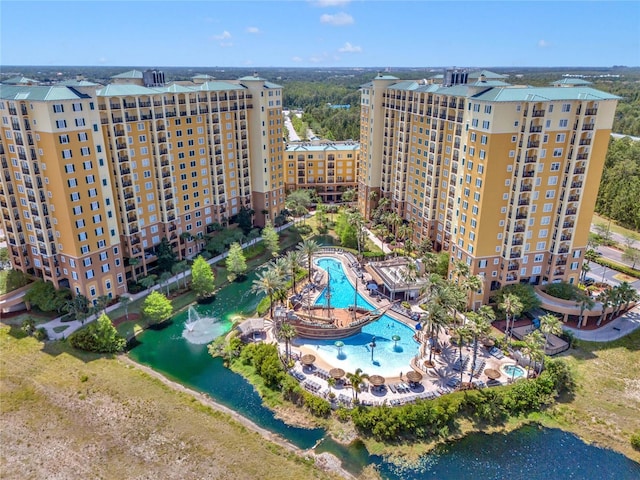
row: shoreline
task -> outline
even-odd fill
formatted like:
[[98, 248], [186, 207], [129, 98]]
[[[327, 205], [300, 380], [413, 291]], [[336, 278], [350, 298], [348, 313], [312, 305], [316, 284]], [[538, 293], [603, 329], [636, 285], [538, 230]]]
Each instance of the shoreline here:
[[[279, 435], [261, 427], [236, 411], [212, 399], [208, 394], [200, 392], [168, 378], [161, 373], [145, 365], [138, 363], [125, 354], [120, 354], [116, 359], [139, 370], [161, 382], [175, 391], [188, 394], [204, 405], [227, 415], [233, 420], [246, 428], [259, 434], [264, 438], [303, 458], [312, 457], [316, 466], [328, 472], [337, 474], [348, 480], [357, 480], [355, 476], [343, 468], [339, 458], [327, 453], [317, 454], [312, 449], [304, 450], [297, 447]], [[331, 456], [331, 460], [327, 460], [327, 456]]]

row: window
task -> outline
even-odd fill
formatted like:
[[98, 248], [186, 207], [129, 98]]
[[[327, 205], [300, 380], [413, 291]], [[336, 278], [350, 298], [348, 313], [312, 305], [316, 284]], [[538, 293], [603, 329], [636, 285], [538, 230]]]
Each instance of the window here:
[[568, 125], [568, 120], [566, 119], [561, 119], [559, 122], [559, 127], [562, 128], [566, 128]]
[[489, 129], [490, 123], [490, 122], [485, 120], [484, 122], [483, 120], [482, 128], [485, 129]]
[[544, 250], [546, 247], [546, 242], [544, 241], [540, 242], [537, 242], [536, 245], [536, 250]]
[[552, 186], [553, 185], [557, 185], [558, 177], [556, 176], [550, 176], [548, 180], [548, 185]]
[[545, 203], [543, 207], [543, 212], [547, 213], [552, 211], [553, 205], [553, 203]]
[[[94, 273], [93, 269], [91, 269], [87, 271], [85, 275], [87, 279], [90, 279], [94, 277]], [[95, 295], [95, 292], [92, 294]]]
[[71, 200], [74, 201], [79, 201], [80, 199], [80, 194], [77, 192], [72, 192], [70, 196]]
[[84, 156], [88, 156], [90, 155], [90, 151], [89, 147], [82, 147], [81, 150], [81, 155]]
[[548, 234], [548, 230], [546, 229], [541, 229], [538, 234], [538, 237], [541, 238], [546, 238]]
[[491, 114], [492, 106], [490, 105], [485, 105], [484, 112], [486, 114]]
[[560, 134], [557, 134], [556, 137], [556, 141], [557, 143], [561, 143], [564, 142], [566, 137], [564, 133]]
[[560, 169], [560, 163], [558, 162], [553, 162], [555, 163], [551, 163], [550, 171], [552, 172], [559, 171]]
[[53, 112], [56, 113], [62, 113], [64, 112], [64, 108], [63, 104], [54, 104], [53, 107]]
[[66, 159], [72, 158], [72, 152], [70, 149], [66, 149], [62, 151], [62, 156], [65, 160]]
[[81, 126], [85, 126], [85, 122], [84, 118], [79, 118], [75, 119], [75, 125], [79, 127]]
[[88, 136], [86, 132], [80, 132], [82, 133], [78, 133], [78, 137], [79, 141], [86, 141], [88, 140]]
[[555, 190], [547, 190], [545, 196], [546, 199], [553, 199], [555, 196]]
[[541, 218], [541, 225], [546, 225], [550, 224], [550, 218], [549, 216], [545, 216]]
[[60, 134], [59, 139], [60, 144], [65, 144], [69, 143], [69, 135], [61, 135]]
[[563, 149], [561, 148], [555, 148], [553, 152], [553, 157], [561, 157], [563, 153]]
[[82, 111], [82, 104], [80, 103], [73, 103], [72, 106], [73, 111]]
[[562, 112], [565, 113], [570, 112], [571, 110], [571, 104], [563, 104], [562, 107]]

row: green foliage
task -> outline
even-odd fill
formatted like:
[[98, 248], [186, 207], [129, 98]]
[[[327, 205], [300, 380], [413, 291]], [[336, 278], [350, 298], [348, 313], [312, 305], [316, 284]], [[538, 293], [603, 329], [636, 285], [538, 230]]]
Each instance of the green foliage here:
[[637, 433], [632, 434], [630, 440], [632, 447], [636, 450], [640, 451], [640, 432], [635, 432]]
[[249, 233], [253, 226], [253, 217], [254, 211], [243, 206], [239, 210], [236, 220], [240, 228], [245, 235]]
[[261, 235], [266, 248], [270, 252], [272, 256], [277, 256], [279, 251], [279, 236], [275, 229], [271, 223], [267, 223], [262, 231]]
[[176, 262], [177, 261], [177, 257], [169, 241], [166, 237], [163, 237], [157, 247], [156, 251], [158, 259], [157, 264], [160, 272], [171, 272], [171, 269]]
[[435, 269], [435, 273], [436, 273], [443, 278], [447, 277], [449, 265], [449, 254], [445, 251], [437, 254], [437, 261]]
[[278, 355], [277, 347], [273, 344], [257, 343], [259, 344], [250, 344], [244, 347], [240, 355], [240, 359], [244, 365], [251, 365], [255, 368], [256, 373], [262, 377], [266, 386], [274, 390], [278, 388], [286, 374]]
[[0, 250], [0, 263], [4, 263], [9, 262], [9, 258], [8, 249], [7, 247], [1, 247]]
[[125, 339], [119, 336], [109, 317], [103, 313], [97, 320], [86, 327], [72, 334], [69, 338], [70, 344], [75, 348], [87, 351], [99, 353], [116, 353], [122, 351], [126, 344]]
[[211, 296], [215, 290], [214, 277], [213, 271], [211, 267], [208, 263], [202, 256], [198, 256], [194, 261], [191, 271], [192, 275], [191, 289], [195, 292], [198, 298], [205, 298]]
[[328, 417], [331, 412], [331, 407], [330, 403], [326, 400], [308, 392], [304, 392], [303, 395], [304, 403], [307, 408], [313, 415], [324, 418]]
[[144, 316], [151, 324], [160, 323], [170, 318], [173, 313], [173, 307], [170, 301], [166, 297], [165, 295], [157, 291], [152, 291], [147, 297], [143, 303], [141, 311]]
[[29, 317], [23, 321], [23, 322], [21, 326], [22, 331], [26, 334], [29, 335], [33, 335], [36, 329], [35, 326], [35, 322], [33, 318]]
[[340, 239], [341, 245], [346, 248], [357, 248], [357, 232], [355, 227], [352, 222], [349, 221], [349, 217], [345, 210], [341, 210], [337, 217], [335, 225], [335, 230]]
[[5, 270], [0, 272], [0, 294], [3, 294], [12, 291], [28, 284], [30, 279], [21, 271], [17, 270]]
[[556, 298], [567, 300], [577, 300], [582, 295], [579, 289], [575, 285], [564, 282], [556, 283], [549, 284], [545, 286], [545, 292], [550, 295]]
[[534, 309], [540, 306], [541, 302], [535, 293], [533, 286], [525, 284], [511, 284], [503, 287], [492, 296], [492, 300], [499, 304], [503, 302], [505, 295], [510, 294], [517, 296], [522, 304], [522, 312], [526, 312]]
[[25, 295], [25, 300], [42, 311], [45, 312], [60, 311], [70, 297], [70, 291], [67, 289], [62, 289], [56, 290], [52, 283], [39, 280], [37, 280]]
[[636, 278], [640, 278], [640, 271], [627, 266], [608, 259], [603, 257], [599, 257], [592, 261], [598, 264], [602, 265], [625, 274]]
[[241, 245], [238, 243], [233, 243], [230, 247], [226, 262], [226, 266], [228, 273], [227, 277], [229, 281], [234, 281], [239, 276], [244, 274], [247, 269], [247, 264]]
[[635, 142], [627, 138], [616, 140], [611, 138], [602, 176], [596, 204], [596, 212], [614, 220], [622, 226], [635, 230], [640, 230], [640, 204], [637, 200], [640, 196], [640, 142]]

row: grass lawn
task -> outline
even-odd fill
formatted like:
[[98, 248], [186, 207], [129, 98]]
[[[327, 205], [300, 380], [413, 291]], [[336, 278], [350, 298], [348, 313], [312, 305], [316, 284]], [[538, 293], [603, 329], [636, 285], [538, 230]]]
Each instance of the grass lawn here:
[[321, 472], [301, 458], [242, 425], [225, 414], [206, 406], [189, 394], [176, 391], [155, 378], [117, 359], [79, 353], [60, 341], [44, 345], [31, 338], [17, 339], [9, 335], [9, 327], [0, 327], [0, 395], [0, 440], [3, 446], [0, 458], [0, 470], [4, 479], [42, 478], [150, 478], [179, 479], [186, 478], [289, 479], [293, 480], [339, 478]]
[[[633, 233], [637, 234], [640, 233], [630, 230], [618, 225], [613, 221], [611, 222], [610, 230], [615, 233], [622, 235], [627, 235]], [[598, 215], [594, 212], [592, 219], [592, 223], [595, 224], [601, 223], [602, 224], [609, 225], [609, 219]]]
[[576, 372], [579, 389], [573, 398], [565, 399], [555, 407], [554, 412], [563, 428], [577, 433], [584, 439], [612, 447], [639, 462], [640, 452], [632, 450], [629, 442], [631, 434], [640, 431], [640, 357], [640, 330], [636, 330], [633, 334], [614, 342], [606, 343], [578, 342], [578, 348], [570, 349], [564, 356]]

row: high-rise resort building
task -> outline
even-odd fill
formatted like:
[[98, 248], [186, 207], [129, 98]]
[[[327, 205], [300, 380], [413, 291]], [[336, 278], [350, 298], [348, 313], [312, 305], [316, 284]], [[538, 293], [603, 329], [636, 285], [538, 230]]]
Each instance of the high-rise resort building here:
[[484, 288], [470, 297], [470, 306], [476, 307], [500, 287], [517, 282], [536, 284], [559, 281], [578, 282], [618, 97], [595, 89], [582, 79], [564, 79], [546, 87], [508, 85], [503, 76], [487, 71], [473, 72], [450, 70], [435, 80], [403, 81], [389, 75], [380, 75], [361, 87], [361, 151], [358, 177], [360, 210], [368, 218], [381, 198], [388, 198], [391, 209], [414, 226], [414, 240], [431, 239], [435, 250], [450, 251], [450, 276], [455, 262], [467, 262], [472, 274], [484, 276]]
[[290, 142], [286, 148], [286, 187], [288, 191], [300, 189], [315, 189], [324, 203], [340, 202], [344, 191], [357, 188], [357, 174], [359, 155], [359, 143], [351, 141], [337, 142], [316, 140], [309, 142]]
[[145, 275], [156, 260], [156, 248], [165, 236], [181, 257], [194, 255], [201, 249], [208, 224], [229, 222], [244, 207], [255, 210], [254, 223], [259, 226], [274, 218], [284, 207], [285, 181], [283, 164], [284, 146], [282, 130], [282, 88], [256, 75], [222, 82], [200, 74], [191, 81], [165, 85], [162, 71], [133, 71], [114, 76], [111, 84], [104, 86], [82, 80], [65, 82], [52, 86], [0, 85], [0, 154], [1, 160], [0, 201], [3, 226], [13, 267], [93, 299], [103, 294], [114, 297], [127, 291], [127, 280]]

